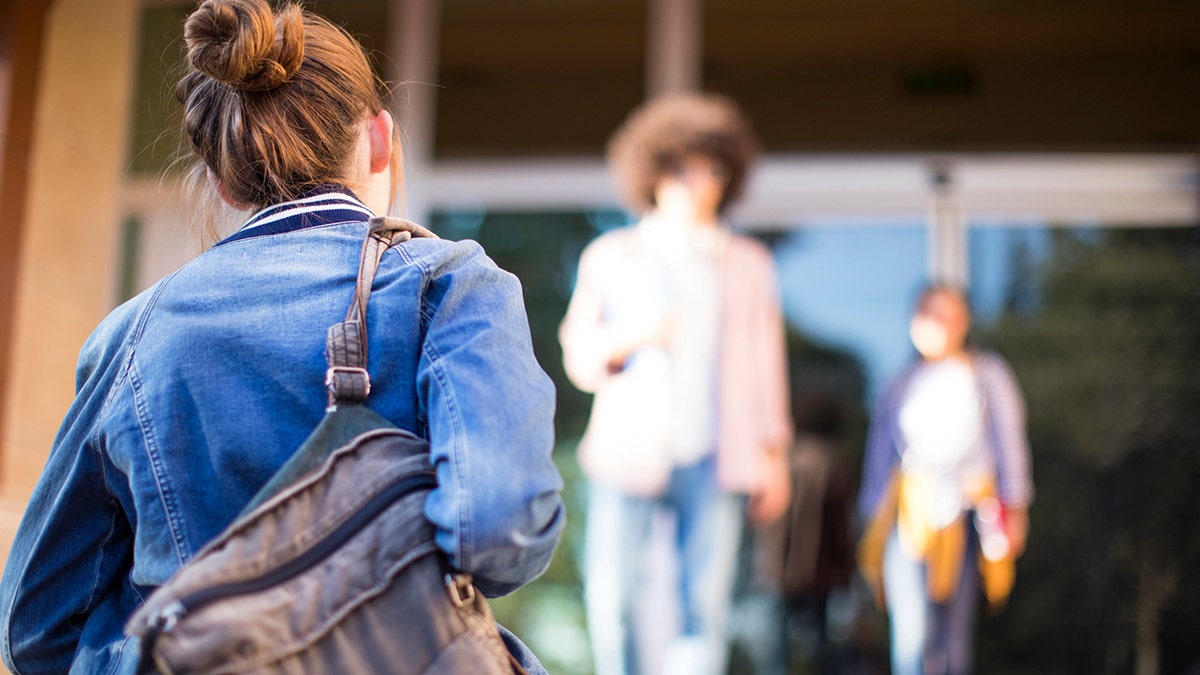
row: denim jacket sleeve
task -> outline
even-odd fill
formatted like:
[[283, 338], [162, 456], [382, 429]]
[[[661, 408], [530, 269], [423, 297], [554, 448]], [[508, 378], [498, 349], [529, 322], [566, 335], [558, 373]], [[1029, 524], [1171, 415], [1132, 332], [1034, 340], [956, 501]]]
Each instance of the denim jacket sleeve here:
[[98, 638], [113, 626], [104, 624], [111, 620], [120, 626], [122, 606], [135, 604], [138, 591], [130, 585], [124, 573], [132, 546], [131, 528], [109, 484], [111, 468], [94, 428], [110, 399], [124, 353], [123, 329], [133, 313], [118, 311], [91, 336], [81, 352], [77, 373], [77, 395], [55, 439], [46, 466], [25, 510], [0, 583], [0, 646], [5, 664], [12, 673], [66, 673], [80, 652], [95, 649], [118, 648]]
[[539, 576], [548, 565], [565, 523], [565, 511], [560, 495], [562, 480], [553, 462], [555, 393], [553, 385], [535, 359], [518, 279], [497, 267], [473, 241], [454, 244], [446, 257], [428, 270], [422, 301], [422, 319], [425, 329], [417, 376], [418, 394], [427, 415], [431, 452], [440, 483], [426, 502], [426, 514], [437, 529], [436, 540], [456, 567], [473, 575], [482, 592], [490, 596], [507, 594]]

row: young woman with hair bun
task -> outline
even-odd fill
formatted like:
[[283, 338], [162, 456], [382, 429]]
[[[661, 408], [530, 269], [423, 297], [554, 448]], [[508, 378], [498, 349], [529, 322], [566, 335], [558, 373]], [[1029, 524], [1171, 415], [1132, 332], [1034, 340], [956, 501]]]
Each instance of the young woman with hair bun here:
[[[400, 166], [395, 126], [361, 46], [342, 29], [294, 4], [274, 10], [264, 0], [206, 0], [185, 21], [188, 70], [176, 88], [195, 164], [192, 176], [221, 200], [253, 215], [197, 258], [104, 318], [80, 351], [74, 401], [62, 424], [16, 537], [0, 587], [0, 651], [12, 673], [132, 673], [139, 646], [121, 632], [125, 622], [151, 592], [225, 527], [317, 425], [326, 405], [324, 343], [327, 327], [341, 320], [353, 291], [367, 220], [390, 209]], [[477, 244], [420, 237], [386, 252], [376, 277], [368, 320], [373, 389], [367, 405], [397, 425], [428, 437], [439, 483], [424, 505], [441, 550], [489, 596], [506, 594], [539, 576], [548, 564], [565, 522], [560, 476], [552, 462], [554, 387], [534, 358], [519, 282], [492, 262]], [[518, 640], [504, 633], [510, 650], [532, 673], [544, 671]]]

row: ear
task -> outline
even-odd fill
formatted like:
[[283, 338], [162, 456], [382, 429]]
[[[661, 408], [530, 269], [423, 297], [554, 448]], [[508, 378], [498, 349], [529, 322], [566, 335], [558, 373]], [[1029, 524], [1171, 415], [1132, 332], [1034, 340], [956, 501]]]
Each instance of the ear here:
[[384, 109], [372, 117], [368, 118], [367, 125], [370, 144], [370, 172], [379, 173], [385, 171], [390, 167], [393, 148], [393, 136], [394, 122], [390, 112]]
[[218, 178], [211, 168], [206, 168], [206, 173], [207, 179], [210, 185], [227, 205], [236, 210], [248, 210], [249, 207], [235, 199], [229, 191], [225, 183]]

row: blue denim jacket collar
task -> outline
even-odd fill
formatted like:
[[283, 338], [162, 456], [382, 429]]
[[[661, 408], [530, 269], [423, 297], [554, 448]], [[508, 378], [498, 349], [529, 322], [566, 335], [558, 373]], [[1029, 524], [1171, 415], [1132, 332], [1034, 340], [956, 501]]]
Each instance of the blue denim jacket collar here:
[[349, 188], [335, 183], [320, 185], [304, 193], [296, 199], [267, 207], [254, 214], [238, 231], [219, 242], [217, 246], [248, 238], [288, 232], [342, 222], [360, 222], [375, 216]]

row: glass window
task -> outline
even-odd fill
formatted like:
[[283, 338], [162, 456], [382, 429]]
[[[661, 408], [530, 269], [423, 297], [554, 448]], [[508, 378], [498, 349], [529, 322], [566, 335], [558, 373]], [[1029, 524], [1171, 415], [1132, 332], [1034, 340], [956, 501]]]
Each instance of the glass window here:
[[867, 385], [867, 398], [889, 378], [898, 373], [913, 356], [907, 335], [908, 317], [913, 298], [925, 279], [926, 226], [917, 220], [873, 224], [819, 223], [789, 232], [778, 239], [773, 246], [779, 274], [785, 314], [791, 329], [816, 342], [845, 350], [861, 361]]
[[[1042, 222], [1000, 223], [973, 223], [968, 235], [968, 253], [970, 276], [970, 299], [977, 330], [993, 325], [1006, 311], [1016, 310], [1017, 296], [1011, 292], [1020, 279], [1027, 278], [1033, 267], [1043, 262], [1052, 248], [1051, 231]], [[1025, 296], [1019, 300], [1025, 303], [1033, 302], [1034, 298]], [[1033, 308], [1027, 307], [1023, 311]]]
[[[1195, 664], [1195, 627], [1200, 624], [1200, 588], [1182, 581], [1200, 565], [1200, 549], [1195, 544], [1195, 486], [1200, 483], [1200, 377], [1200, 234], [1195, 229], [1062, 227], [1026, 222], [973, 227], [970, 233], [973, 300], [980, 313], [977, 335], [982, 346], [998, 351], [1010, 362], [1026, 397], [1037, 499], [1032, 509], [1030, 545], [1018, 568], [1017, 590], [1002, 616], [985, 622], [980, 634], [978, 663], [993, 664], [995, 672], [1133, 671], [1152, 660], [1162, 672], [1180, 672]], [[1069, 650], [1048, 645], [1077, 645]]]
[[170, 166], [172, 161], [186, 148], [181, 130], [182, 109], [173, 96], [173, 84], [181, 73], [184, 54], [182, 27], [189, 11], [188, 6], [154, 5], [142, 9], [135, 90], [131, 122], [129, 172], [136, 175], [157, 176]]

